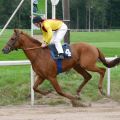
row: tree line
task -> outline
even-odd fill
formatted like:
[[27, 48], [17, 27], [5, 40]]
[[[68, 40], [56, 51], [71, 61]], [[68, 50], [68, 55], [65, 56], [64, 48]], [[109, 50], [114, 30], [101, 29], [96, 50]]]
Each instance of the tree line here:
[[[25, 0], [21, 7], [20, 8], [17, 12], [13, 19], [11, 21], [7, 28], [30, 28], [31, 24], [30, 16], [31, 12], [31, 0]], [[21, 1], [22, 0], [0, 0], [0, 28], [4, 28], [3, 27], [10, 17], [14, 11], [17, 7], [18, 5]]]
[[[70, 4], [70, 28], [75, 29], [89, 29], [89, 27], [92, 29], [119, 29], [120, 27], [120, 0], [69, 0]], [[25, 0], [24, 3], [17, 13], [14, 18], [10, 23], [8, 27], [9, 28], [30, 28], [31, 24], [30, 16], [31, 12], [31, 0]], [[15, 9], [21, 0], [0, 0], [0, 28], [4, 28], [3, 27]], [[62, 6], [62, 0], [60, 0], [60, 1], [56, 8], [56, 18], [59, 19], [63, 19]], [[51, 18], [51, 0], [48, 0], [48, 18]]]
[[[89, 29], [90, 26], [91, 28], [92, 29], [119, 29], [120, 27], [120, 0], [69, 0], [70, 4], [70, 25], [72, 29]], [[60, 3], [57, 7], [57, 16], [58, 18], [62, 18], [62, 1], [60, 1]]]

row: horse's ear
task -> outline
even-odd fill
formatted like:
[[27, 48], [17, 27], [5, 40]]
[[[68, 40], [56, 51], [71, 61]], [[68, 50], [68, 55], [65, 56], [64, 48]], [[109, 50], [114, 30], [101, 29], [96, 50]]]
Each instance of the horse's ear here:
[[17, 35], [19, 32], [19, 30], [18, 29], [14, 29], [14, 31]]
[[23, 34], [23, 31], [19, 32], [22, 34]]

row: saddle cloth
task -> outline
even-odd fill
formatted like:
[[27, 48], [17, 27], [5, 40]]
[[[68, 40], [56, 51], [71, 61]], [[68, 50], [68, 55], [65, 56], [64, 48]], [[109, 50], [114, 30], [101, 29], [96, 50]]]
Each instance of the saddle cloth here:
[[[64, 53], [64, 58], [71, 58], [72, 54], [71, 53], [71, 49], [69, 45], [70, 44], [64, 43], [62, 46]], [[48, 46], [51, 52], [51, 54], [52, 58], [56, 60], [56, 56], [58, 56], [58, 54], [57, 50], [55, 46], [55, 44], [51, 44]]]
[[[51, 52], [51, 55], [52, 57], [55, 61], [57, 66], [57, 71], [58, 75], [60, 73], [62, 73], [62, 59], [56, 59], [56, 57], [58, 54], [57, 50], [54, 44], [51, 44], [48, 46]], [[62, 45], [62, 46], [64, 53], [64, 58], [66, 59], [71, 58], [72, 54], [71, 55], [71, 50], [69, 44], [65, 43]]]

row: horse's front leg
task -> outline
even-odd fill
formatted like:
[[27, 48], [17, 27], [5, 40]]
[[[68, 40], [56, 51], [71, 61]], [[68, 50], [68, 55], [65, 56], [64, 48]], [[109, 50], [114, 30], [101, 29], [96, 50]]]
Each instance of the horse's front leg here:
[[37, 76], [37, 78], [34, 84], [33, 89], [34, 91], [39, 93], [43, 95], [46, 95], [50, 93], [50, 91], [42, 91], [38, 89], [38, 86], [42, 84], [45, 79], [44, 79], [39, 76]]
[[78, 97], [75, 97], [71, 95], [64, 93], [62, 91], [58, 83], [56, 78], [53, 78], [49, 79], [56, 91], [56, 92], [62, 96], [66, 97], [66, 98], [70, 99], [71, 103], [72, 103], [73, 107], [86, 107], [90, 105], [86, 105], [82, 103], [78, 100]]
[[51, 78], [49, 79], [51, 83], [55, 89], [58, 94], [67, 98], [71, 100], [73, 100], [77, 98], [71, 95], [69, 95], [65, 93], [63, 93], [61, 88], [58, 83], [56, 78]]

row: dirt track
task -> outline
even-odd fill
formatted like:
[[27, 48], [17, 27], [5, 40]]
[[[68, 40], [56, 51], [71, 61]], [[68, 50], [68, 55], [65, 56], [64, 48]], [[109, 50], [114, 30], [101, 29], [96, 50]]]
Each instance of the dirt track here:
[[112, 101], [110, 100], [106, 100], [101, 102], [93, 103], [91, 107], [81, 108], [83, 107], [75, 108], [71, 107], [73, 106], [54, 106], [56, 107], [48, 106], [36, 106], [32, 107], [27, 105], [21, 106], [14, 106], [0, 107], [0, 120], [120, 120], [120, 104]]

